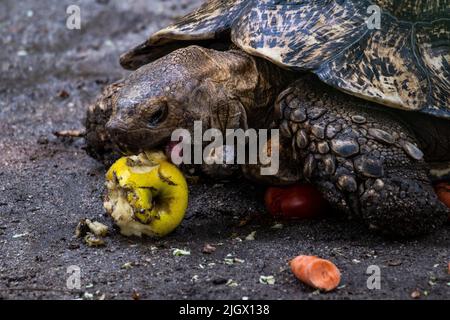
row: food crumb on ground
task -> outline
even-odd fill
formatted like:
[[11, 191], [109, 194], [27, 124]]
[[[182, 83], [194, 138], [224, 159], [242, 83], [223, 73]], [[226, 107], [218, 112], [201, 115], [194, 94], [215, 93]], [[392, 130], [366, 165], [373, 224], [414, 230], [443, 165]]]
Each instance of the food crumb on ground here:
[[265, 276], [261, 275], [259, 279], [259, 283], [266, 285], [274, 285], [275, 283], [275, 277], [271, 275], [267, 276]]
[[173, 248], [172, 254], [175, 256], [187, 256], [191, 254], [192, 253], [188, 250], [180, 249], [175, 248], [174, 250]]

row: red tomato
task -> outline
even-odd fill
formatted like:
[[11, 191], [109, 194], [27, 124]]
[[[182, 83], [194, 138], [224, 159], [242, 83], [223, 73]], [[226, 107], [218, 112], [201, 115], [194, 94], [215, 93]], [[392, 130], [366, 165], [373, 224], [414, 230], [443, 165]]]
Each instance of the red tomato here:
[[306, 184], [299, 185], [295, 185], [287, 187], [272, 187], [267, 190], [265, 197], [265, 203], [268, 210], [273, 216], [290, 219], [304, 219], [316, 217], [320, 215], [325, 207], [325, 201], [318, 190], [314, 186]]
[[[441, 183], [435, 186], [436, 193], [440, 201], [445, 204], [449, 209], [450, 207], [450, 183]], [[449, 216], [449, 222], [450, 220], [450, 214]]]

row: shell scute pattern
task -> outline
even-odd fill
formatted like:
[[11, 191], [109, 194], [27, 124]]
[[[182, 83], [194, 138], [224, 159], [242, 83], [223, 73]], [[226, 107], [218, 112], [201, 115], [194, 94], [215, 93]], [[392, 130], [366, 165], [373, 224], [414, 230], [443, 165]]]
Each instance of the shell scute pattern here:
[[427, 103], [427, 75], [414, 58], [416, 49], [411, 45], [411, 30], [408, 25], [398, 24], [391, 19], [386, 19], [383, 30], [376, 30], [366, 37], [364, 45], [355, 45], [329, 62], [322, 65], [317, 74], [323, 81], [355, 95], [391, 106], [414, 110], [421, 110]]
[[[241, 18], [235, 23], [232, 32], [233, 41], [248, 52], [268, 59], [281, 66], [303, 71], [309, 70], [315, 73], [325, 82], [348, 93], [395, 108], [419, 111], [450, 119], [450, 35], [450, 6], [444, 5], [449, 0], [439, 1], [400, 1], [395, 0], [377, 1], [353, 1], [313, 0], [309, 1], [258, 1], [244, 11]], [[375, 3], [382, 7], [381, 30], [367, 28], [366, 20], [369, 16], [366, 8]]]
[[[185, 41], [209, 40], [218, 39], [231, 33], [232, 42], [248, 53], [265, 58], [283, 67], [301, 71], [311, 71], [317, 74], [321, 80], [347, 93], [391, 107], [421, 112], [450, 119], [450, 32], [450, 0], [355, 0], [349, 1], [327, 0], [209, 0], [200, 8], [173, 25], [156, 33], [134, 53], [127, 55], [124, 64], [141, 57], [141, 65], [151, 58], [159, 56], [158, 49]], [[374, 4], [381, 6], [381, 30], [368, 28], [367, 19], [371, 16], [367, 9]], [[153, 49], [156, 54], [146, 54]]]
[[[450, 109], [450, 23], [450, 19], [428, 23], [420, 24], [416, 26], [416, 40], [418, 53], [422, 58], [424, 67], [428, 72], [428, 85], [431, 102], [430, 105], [430, 112], [439, 115], [444, 115], [449, 112], [449, 109], [446, 110], [438, 107], [445, 106]], [[450, 11], [450, 2], [449, 9]]]
[[165, 41], [169, 38], [180, 36], [183, 40], [196, 39], [212, 39], [219, 34], [230, 29], [233, 22], [239, 15], [243, 7], [248, 4], [249, 0], [214, 0], [212, 1], [207, 1], [202, 7], [190, 14], [184, 17], [178, 22], [158, 32], [149, 39], [148, 45], [155, 45]]
[[[275, 63], [303, 70], [316, 69], [325, 61], [332, 58], [336, 53], [345, 49], [351, 41], [356, 41], [368, 31], [361, 26], [365, 25], [365, 17], [362, 13], [363, 9], [348, 1], [342, 6], [334, 1], [289, 1], [282, 4], [276, 5], [258, 2], [254, 6], [250, 6], [233, 27], [232, 35], [233, 41], [244, 49], [269, 58]], [[277, 43], [275, 47], [268, 44]]]
[[448, 18], [450, 15], [450, 0], [429, 0], [425, 1], [409, 0], [374, 0], [374, 2], [386, 11], [402, 20], [411, 20], [415, 21], [419, 20], [426, 21], [434, 20], [442, 18]]

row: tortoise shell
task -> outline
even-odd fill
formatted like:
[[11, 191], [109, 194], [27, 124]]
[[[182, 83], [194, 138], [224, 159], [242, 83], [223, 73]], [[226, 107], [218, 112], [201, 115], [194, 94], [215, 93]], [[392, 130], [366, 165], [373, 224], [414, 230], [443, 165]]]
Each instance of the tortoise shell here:
[[179, 48], [195, 44], [208, 46], [232, 41], [236, 46], [250, 54], [264, 58], [284, 68], [293, 70], [313, 72], [324, 82], [347, 93], [394, 108], [421, 112], [444, 118], [450, 119], [450, 0], [278, 0], [209, 0], [201, 7], [174, 24], [154, 34], [146, 41], [121, 57], [121, 65], [128, 69], [135, 69]]

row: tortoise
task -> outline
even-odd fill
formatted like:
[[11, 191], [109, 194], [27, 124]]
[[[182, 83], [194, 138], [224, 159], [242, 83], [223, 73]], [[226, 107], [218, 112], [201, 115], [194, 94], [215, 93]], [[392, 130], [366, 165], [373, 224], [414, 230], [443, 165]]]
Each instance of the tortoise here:
[[[201, 120], [205, 127], [221, 129], [256, 128], [280, 128], [280, 169], [278, 174], [268, 177], [259, 175], [258, 165], [241, 165], [243, 174], [250, 179], [265, 183], [285, 185], [307, 180], [316, 186], [330, 204], [352, 219], [358, 219], [370, 228], [390, 235], [409, 236], [430, 233], [442, 226], [448, 218], [449, 210], [438, 199], [433, 188], [433, 179], [447, 179], [450, 157], [450, 6], [448, 0], [348, 0], [210, 0], [172, 25], [152, 35], [148, 40], [121, 56], [120, 61], [123, 67], [134, 71], [126, 78], [107, 87], [99, 99], [89, 108], [87, 118], [87, 150], [95, 157], [104, 159], [114, 151], [133, 153], [166, 145], [175, 128], [191, 128], [194, 121]], [[379, 18], [379, 27], [369, 24], [371, 18]]]

